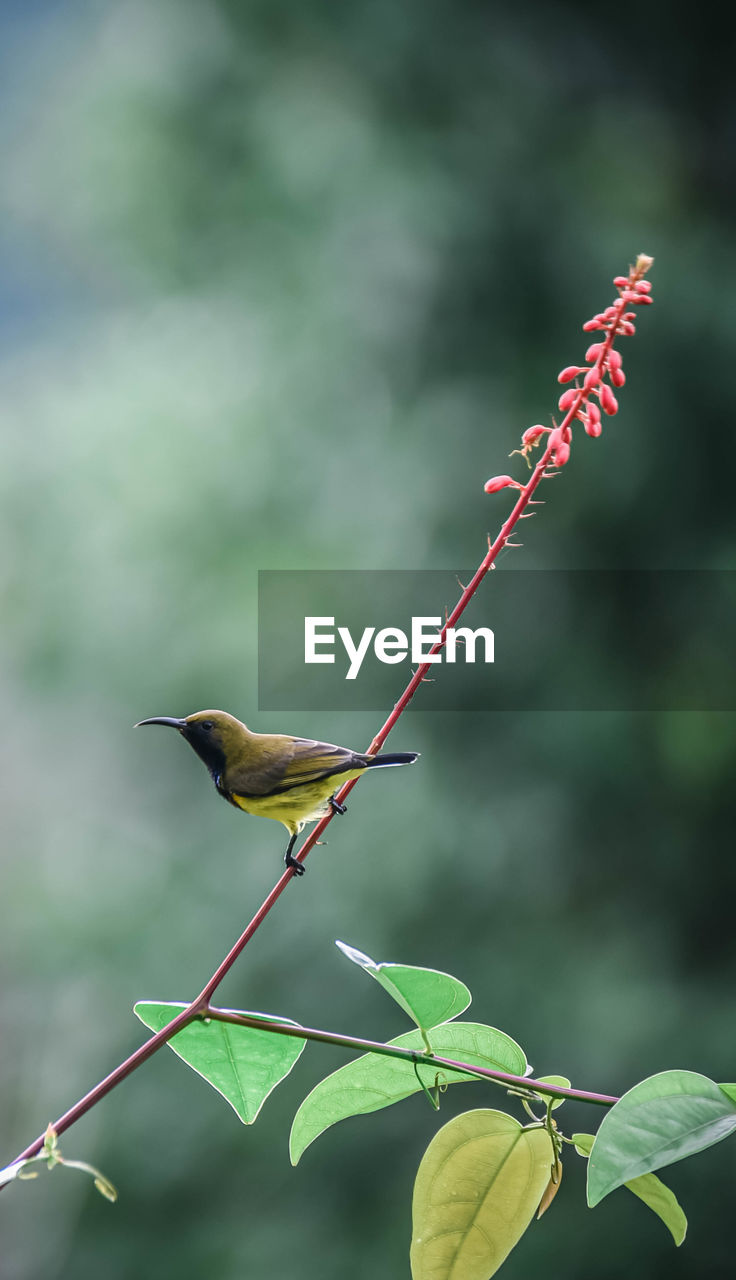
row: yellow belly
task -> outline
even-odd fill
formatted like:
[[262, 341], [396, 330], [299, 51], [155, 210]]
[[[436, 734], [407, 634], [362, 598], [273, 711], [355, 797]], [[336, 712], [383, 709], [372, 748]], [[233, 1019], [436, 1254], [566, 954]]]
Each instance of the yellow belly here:
[[362, 767], [296, 787], [281, 794], [266, 796], [247, 796], [232, 794], [233, 801], [243, 810], [251, 815], [267, 817], [282, 822], [291, 835], [298, 833], [307, 822], [315, 821], [327, 815], [330, 811], [329, 799], [346, 780], [360, 776], [363, 771]]

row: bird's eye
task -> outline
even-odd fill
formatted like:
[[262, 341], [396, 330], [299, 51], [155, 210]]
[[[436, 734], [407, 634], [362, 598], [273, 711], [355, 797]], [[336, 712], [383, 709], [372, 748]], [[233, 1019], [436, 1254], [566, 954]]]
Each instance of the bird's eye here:
[[206, 721], [202, 721], [200, 726], [203, 730], [207, 731], [211, 731], [213, 728], [213, 722], [208, 720], [204, 720]]

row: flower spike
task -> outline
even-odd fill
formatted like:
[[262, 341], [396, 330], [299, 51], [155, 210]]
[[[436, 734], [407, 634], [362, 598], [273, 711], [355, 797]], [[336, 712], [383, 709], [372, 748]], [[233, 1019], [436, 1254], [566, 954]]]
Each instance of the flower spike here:
[[619, 407], [615, 391], [623, 387], [626, 381], [621, 354], [613, 345], [617, 337], [634, 335], [637, 312], [627, 308], [652, 304], [651, 283], [643, 278], [654, 262], [650, 256], [641, 253], [627, 275], [616, 276], [613, 281], [618, 293], [616, 300], [583, 324], [584, 332], [602, 332], [603, 338], [589, 345], [585, 354], [585, 365], [567, 365], [558, 373], [558, 382], [566, 386], [558, 398], [558, 408], [565, 415], [560, 425], [552, 428], [537, 425], [527, 428], [522, 435], [521, 448], [513, 451], [522, 455], [530, 466], [529, 454], [547, 434], [546, 447], [526, 487], [507, 476], [497, 476], [486, 482], [485, 491], [491, 494], [509, 486], [524, 492], [528, 487], [534, 489], [540, 478], [552, 478], [568, 462], [571, 450], [573, 421], [581, 422], [587, 435], [592, 438], [600, 437], [602, 430], [602, 415], [615, 416]]

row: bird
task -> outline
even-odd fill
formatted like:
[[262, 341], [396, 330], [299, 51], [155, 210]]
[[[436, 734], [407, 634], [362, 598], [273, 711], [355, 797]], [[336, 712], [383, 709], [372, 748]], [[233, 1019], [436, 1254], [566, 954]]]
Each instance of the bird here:
[[157, 724], [175, 728], [205, 764], [220, 796], [247, 813], [280, 821], [290, 834], [283, 862], [297, 875], [303, 875], [305, 868], [292, 854], [294, 844], [305, 824], [323, 818], [331, 812], [342, 814], [347, 808], [335, 800], [335, 793], [344, 782], [356, 778], [368, 769], [414, 763], [420, 753], [412, 752], [370, 754], [311, 739], [280, 734], [255, 733], [233, 715], [220, 710], [203, 710], [180, 719], [162, 716], [143, 720], [133, 727]]

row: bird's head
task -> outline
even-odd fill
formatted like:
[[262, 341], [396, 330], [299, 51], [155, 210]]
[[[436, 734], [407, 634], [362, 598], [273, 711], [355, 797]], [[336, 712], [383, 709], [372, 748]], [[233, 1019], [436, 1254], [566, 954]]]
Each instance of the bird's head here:
[[218, 710], [204, 710], [180, 719], [168, 717], [155, 717], [141, 721], [135, 727], [153, 724], [160, 724], [176, 728], [206, 765], [214, 777], [224, 772], [228, 757], [232, 758], [238, 745], [249, 732], [244, 724], [228, 713]]

